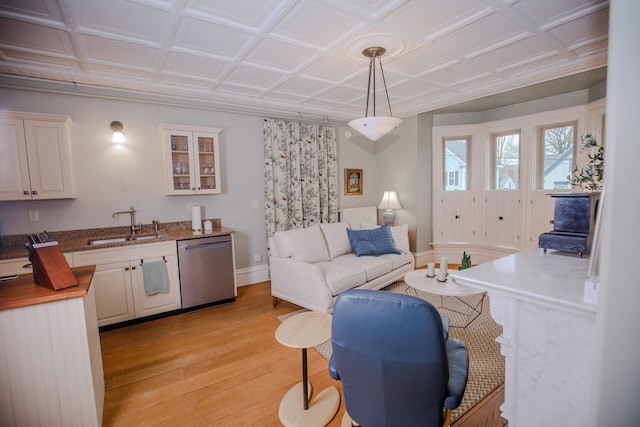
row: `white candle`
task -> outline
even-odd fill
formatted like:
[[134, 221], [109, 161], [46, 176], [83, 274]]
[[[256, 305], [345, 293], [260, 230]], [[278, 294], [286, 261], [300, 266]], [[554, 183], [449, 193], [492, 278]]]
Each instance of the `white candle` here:
[[446, 273], [448, 269], [448, 258], [446, 257], [442, 257], [440, 261], [440, 271], [444, 271]]
[[438, 281], [442, 282], [446, 281], [447, 275], [447, 271], [442, 269], [439, 269], [438, 274], [436, 278]]
[[433, 262], [429, 262], [427, 266], [427, 276], [431, 277], [435, 277], [435, 263]]

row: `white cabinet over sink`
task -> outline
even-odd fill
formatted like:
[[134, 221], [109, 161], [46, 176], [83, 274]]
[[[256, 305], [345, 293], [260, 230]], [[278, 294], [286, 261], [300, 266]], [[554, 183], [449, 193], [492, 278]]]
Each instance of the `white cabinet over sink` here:
[[172, 195], [216, 194], [221, 192], [221, 177], [219, 159], [219, 135], [222, 129], [205, 127], [174, 125], [163, 124], [161, 127], [163, 134], [164, 172], [165, 194]]
[[3, 112], [0, 119], [0, 200], [35, 200], [76, 198], [76, 191], [72, 164], [71, 145], [69, 138], [69, 117], [63, 116], [25, 113]]

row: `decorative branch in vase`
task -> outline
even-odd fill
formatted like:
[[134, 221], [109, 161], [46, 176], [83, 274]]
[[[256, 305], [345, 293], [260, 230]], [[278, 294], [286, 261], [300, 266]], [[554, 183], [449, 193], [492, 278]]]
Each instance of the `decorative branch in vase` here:
[[590, 134], [585, 134], [581, 136], [581, 152], [588, 150], [592, 151], [588, 155], [588, 161], [586, 165], [580, 169], [576, 166], [571, 175], [567, 177], [573, 186], [582, 188], [584, 191], [597, 192], [601, 191], [603, 184], [604, 162], [604, 147], [598, 144], [597, 140]]

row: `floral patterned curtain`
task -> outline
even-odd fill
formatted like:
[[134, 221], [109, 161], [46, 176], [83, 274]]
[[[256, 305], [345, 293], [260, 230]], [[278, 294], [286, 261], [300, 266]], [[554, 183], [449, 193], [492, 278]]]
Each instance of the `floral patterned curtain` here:
[[265, 193], [265, 225], [267, 236], [272, 236], [276, 231], [307, 227], [319, 223], [336, 222], [338, 218], [337, 142], [335, 128], [327, 126], [268, 118], [264, 120], [263, 130], [265, 163], [264, 173]]

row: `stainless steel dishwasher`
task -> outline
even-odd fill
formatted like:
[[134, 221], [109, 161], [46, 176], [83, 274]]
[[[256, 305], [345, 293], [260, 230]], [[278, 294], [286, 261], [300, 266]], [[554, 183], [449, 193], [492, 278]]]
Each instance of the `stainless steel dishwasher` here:
[[182, 302], [182, 308], [186, 309], [219, 303], [233, 301], [236, 296], [232, 238], [231, 234], [221, 236], [190, 239], [177, 241], [179, 270]]

